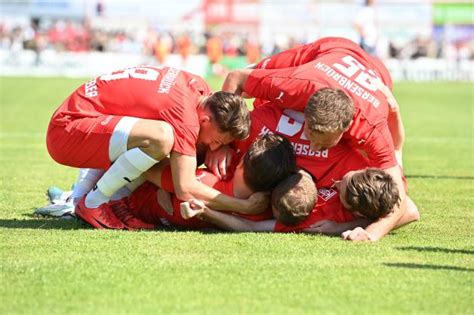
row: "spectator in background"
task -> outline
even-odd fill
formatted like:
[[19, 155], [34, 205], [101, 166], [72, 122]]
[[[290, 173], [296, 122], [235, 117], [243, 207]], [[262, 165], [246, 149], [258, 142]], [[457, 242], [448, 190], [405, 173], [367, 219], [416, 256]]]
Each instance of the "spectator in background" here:
[[178, 52], [181, 57], [183, 61], [183, 63], [185, 63], [189, 56], [191, 52], [192, 48], [192, 42], [190, 37], [188, 34], [184, 34], [180, 36], [177, 39], [176, 43]]
[[257, 40], [253, 37], [252, 37], [247, 40], [246, 45], [246, 52], [247, 62], [249, 65], [258, 62], [260, 59], [260, 48]]
[[172, 42], [170, 36], [160, 35], [157, 40], [154, 49], [154, 54], [159, 64], [163, 64], [166, 60], [171, 50], [172, 46]]
[[375, 0], [365, 0], [365, 5], [358, 13], [354, 23], [354, 27], [359, 35], [359, 45], [368, 53], [372, 55], [376, 55], [377, 36], [378, 38], [376, 23], [375, 9], [374, 8]]
[[207, 55], [209, 59], [209, 62], [213, 65], [217, 63], [222, 59], [223, 53], [223, 44], [222, 39], [216, 36], [210, 36], [206, 44], [207, 51]]

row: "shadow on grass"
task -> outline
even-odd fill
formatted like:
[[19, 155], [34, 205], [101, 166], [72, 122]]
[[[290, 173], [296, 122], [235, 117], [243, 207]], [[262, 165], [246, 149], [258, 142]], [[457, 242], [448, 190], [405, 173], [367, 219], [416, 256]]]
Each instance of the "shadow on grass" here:
[[464, 254], [474, 255], [474, 250], [458, 249], [454, 249], [435, 247], [425, 247], [409, 246], [407, 247], [399, 247], [395, 249], [397, 249], [405, 251], [409, 251], [428, 252], [451, 253]]
[[[44, 218], [36, 215], [30, 215], [31, 219], [0, 219], [0, 228], [15, 229], [42, 229], [49, 230], [53, 229], [60, 230], [70, 230], [91, 229], [93, 228], [86, 223], [77, 219]], [[140, 230], [140, 232], [186, 232], [191, 231], [198, 232], [202, 234], [220, 234], [225, 232], [215, 229], [191, 230], [178, 229], [171, 227], [159, 226], [151, 230]]]
[[406, 178], [415, 178], [434, 179], [451, 179], [470, 180], [474, 180], [474, 177], [472, 176], [455, 176], [439, 175], [441, 176], [433, 175], [422, 175], [412, 174], [410, 175], [405, 175]]
[[400, 268], [419, 269], [441, 270], [465, 271], [470, 272], [474, 272], [474, 269], [470, 268], [460, 267], [456, 266], [442, 265], [422, 264], [410, 263], [383, 263], [383, 265], [390, 267]]
[[38, 218], [36, 219], [0, 219], [0, 228], [19, 229], [50, 229], [69, 230], [73, 230], [82, 229], [86, 227], [85, 223], [83, 223], [75, 219], [65, 220], [67, 219], [46, 219]]

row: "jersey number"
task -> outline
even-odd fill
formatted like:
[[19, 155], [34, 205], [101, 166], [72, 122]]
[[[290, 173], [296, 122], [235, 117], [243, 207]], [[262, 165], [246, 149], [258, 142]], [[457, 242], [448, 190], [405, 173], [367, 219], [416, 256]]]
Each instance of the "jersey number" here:
[[368, 90], [373, 91], [377, 91], [377, 87], [371, 83], [376, 77], [375, 71], [370, 70], [365, 73], [366, 67], [359, 62], [353, 57], [348, 55], [342, 58], [344, 64], [334, 63], [333, 66], [340, 71], [349, 78], [353, 77], [357, 74], [354, 80], [356, 82]]
[[[282, 134], [290, 137], [294, 136], [298, 133], [303, 129], [304, 118], [304, 114], [290, 109], [285, 109], [283, 114], [282, 114], [278, 123], [276, 131]], [[304, 133], [302, 133], [299, 139], [306, 140], [307, 139]]]

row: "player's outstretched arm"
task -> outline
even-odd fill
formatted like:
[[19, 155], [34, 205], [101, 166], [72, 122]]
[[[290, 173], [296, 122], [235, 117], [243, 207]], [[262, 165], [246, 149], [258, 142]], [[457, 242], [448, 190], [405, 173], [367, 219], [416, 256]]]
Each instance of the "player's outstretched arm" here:
[[280, 107], [293, 109], [303, 111], [308, 101], [314, 92], [327, 85], [316, 80], [303, 79], [296, 77], [294, 73], [296, 68], [286, 68], [282, 69], [256, 69], [252, 71], [251, 69], [241, 69], [230, 72], [227, 76], [222, 88], [223, 91], [234, 93], [241, 94], [245, 97], [254, 97], [259, 99], [272, 101]]
[[342, 236], [345, 240], [360, 241], [378, 241], [396, 227], [398, 223], [405, 214], [407, 205], [406, 198], [407, 198], [402, 179], [401, 168], [397, 165], [397, 166], [386, 169], [384, 171], [391, 175], [396, 183], [399, 193], [400, 199], [400, 203], [393, 208], [390, 214], [385, 217], [379, 219], [371, 224], [365, 229], [359, 227], [352, 230], [345, 231]]
[[194, 157], [172, 152], [171, 157], [171, 170], [173, 177], [173, 182], [177, 198], [181, 200], [198, 199], [202, 200], [210, 207], [217, 210], [227, 211], [231, 211], [250, 214], [257, 214], [267, 209], [269, 202], [267, 194], [263, 193], [255, 193], [248, 199], [239, 199], [231, 197], [201, 183], [195, 178], [196, 161]]
[[213, 210], [208, 207], [201, 201], [193, 199], [189, 201], [181, 203], [181, 214], [183, 217], [188, 219], [194, 216], [198, 216], [199, 218], [215, 225], [224, 230], [243, 232], [270, 232], [274, 231], [276, 220], [257, 221], [253, 221], [232, 215]]
[[356, 227], [360, 227], [364, 228], [368, 226], [372, 221], [365, 219], [358, 219], [353, 221], [340, 223], [334, 221], [328, 220], [322, 220], [317, 222], [313, 224], [309, 227], [303, 230], [303, 232], [313, 234], [337, 235], [339, 235], [345, 231], [355, 229]]

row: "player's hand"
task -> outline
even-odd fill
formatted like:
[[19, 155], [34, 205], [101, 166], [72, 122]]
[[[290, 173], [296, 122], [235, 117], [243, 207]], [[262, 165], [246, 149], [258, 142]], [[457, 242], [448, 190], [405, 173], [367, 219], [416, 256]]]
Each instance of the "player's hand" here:
[[303, 230], [304, 232], [311, 233], [319, 233], [329, 235], [333, 235], [342, 233], [341, 229], [342, 225], [334, 221], [328, 220], [323, 220], [317, 222], [313, 224], [309, 227]]
[[181, 215], [184, 219], [189, 219], [198, 216], [204, 212], [206, 208], [205, 204], [202, 201], [194, 199], [190, 199], [190, 200], [186, 202], [182, 202], [180, 205], [180, 209]]
[[270, 193], [268, 192], [258, 192], [253, 194], [246, 200], [247, 204], [246, 208], [244, 213], [251, 214], [257, 214], [261, 213], [269, 208], [269, 201], [270, 203], [269, 197]]
[[342, 233], [341, 237], [345, 240], [356, 241], [356, 242], [361, 241], [371, 241], [373, 240], [370, 234], [364, 229], [360, 227], [356, 227], [355, 229], [346, 231]]
[[243, 91], [243, 88], [246, 82], [248, 77], [252, 71], [252, 69], [239, 69], [229, 72], [227, 75], [222, 87], [222, 91], [233, 93], [238, 95], [242, 95]]
[[227, 175], [227, 168], [231, 165], [232, 159], [233, 154], [236, 152], [227, 145], [225, 145], [214, 151], [207, 150], [205, 161], [205, 164], [212, 173], [221, 179], [226, 179]]
[[173, 215], [173, 208], [170, 193], [160, 188], [157, 192], [157, 199], [160, 206], [171, 216]]

